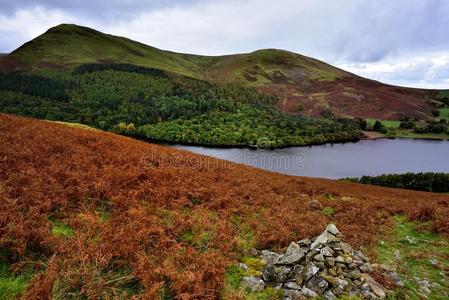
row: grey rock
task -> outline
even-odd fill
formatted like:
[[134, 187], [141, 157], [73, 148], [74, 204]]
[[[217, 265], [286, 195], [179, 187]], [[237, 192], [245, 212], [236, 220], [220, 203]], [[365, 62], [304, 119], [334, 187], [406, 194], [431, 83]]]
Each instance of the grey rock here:
[[405, 241], [411, 245], [416, 245], [417, 243], [415, 239], [409, 236], [406, 236], [404, 239]]
[[365, 262], [369, 262], [369, 259], [360, 251], [355, 251], [353, 254], [355, 258], [361, 261]]
[[350, 272], [349, 277], [354, 280], [360, 279], [362, 277], [362, 273], [361, 272], [357, 270], [352, 270], [354, 271]]
[[337, 299], [337, 298], [334, 293], [330, 290], [326, 290], [328, 291], [325, 291], [323, 295], [325, 299], [331, 300], [336, 299]]
[[318, 295], [315, 291], [311, 290], [308, 288], [304, 286], [301, 291], [304, 296], [309, 298], [313, 298], [318, 297]]
[[317, 274], [319, 270], [319, 268], [316, 264], [312, 263], [310, 263], [304, 268], [303, 273], [304, 280], [307, 281]]
[[345, 261], [344, 257], [342, 256], [337, 256], [335, 259], [336, 262], [339, 263], [344, 263]]
[[335, 286], [333, 290], [334, 294], [336, 294], [338, 296], [343, 293], [346, 289], [346, 287], [350, 284], [346, 280], [338, 278], [335, 278], [335, 282], [336, 282]]
[[361, 295], [362, 295], [364, 299], [376, 299], [378, 298], [375, 294], [370, 291], [363, 290], [361, 291]]
[[426, 295], [430, 294], [431, 292], [432, 291], [428, 288], [430, 287], [425, 286], [421, 286], [419, 289], [420, 291]]
[[329, 285], [329, 283], [319, 275], [315, 275], [317, 276], [312, 277], [307, 283], [306, 287], [316, 292], [317, 294], [322, 295]]
[[341, 234], [340, 232], [335, 225], [331, 223], [332, 224], [330, 224], [326, 227], [326, 231], [329, 233], [330, 233], [335, 236], [340, 236]]
[[355, 262], [351, 263], [348, 265], [349, 270], [350, 269], [353, 270], [357, 268], [358, 266], [359, 265]]
[[398, 261], [402, 260], [401, 259], [401, 255], [399, 250], [395, 250], [394, 255], [395, 253], [395, 259]]
[[287, 281], [290, 275], [292, 269], [286, 266], [271, 266], [265, 268], [262, 273], [263, 275], [263, 279], [268, 282], [274, 282], [281, 283]]
[[298, 263], [305, 258], [307, 251], [306, 249], [300, 247], [297, 243], [293, 242], [292, 242], [287, 249], [285, 254], [281, 257], [277, 263], [278, 264], [285, 264], [289, 265], [290, 264], [294, 264]]
[[352, 252], [352, 248], [348, 243], [342, 242], [341, 241], [340, 246], [342, 250], [345, 254], [348, 254]]
[[401, 287], [405, 286], [404, 285], [404, 283], [396, 272], [391, 272], [390, 275], [391, 279], [392, 279], [396, 286]]
[[327, 246], [325, 247], [320, 250], [320, 254], [326, 257], [331, 257], [336, 253], [329, 247]]
[[299, 300], [304, 298], [304, 296], [302, 292], [297, 290], [284, 290], [284, 300]]
[[384, 271], [391, 272], [393, 272], [397, 270], [392, 266], [387, 265], [383, 264], [379, 264], [379, 268]]
[[310, 248], [313, 249], [320, 245], [326, 244], [328, 242], [328, 238], [329, 234], [327, 232], [323, 232], [323, 233], [319, 235], [311, 245]]
[[439, 266], [439, 264], [438, 260], [434, 259], [430, 259], [429, 262], [432, 266], [437, 267]]
[[326, 257], [326, 259], [325, 260], [327, 265], [331, 267], [335, 266], [336, 261], [335, 258], [331, 257]]
[[362, 273], [362, 278], [370, 288], [373, 293], [378, 297], [382, 299], [384, 299], [386, 296], [386, 292], [384, 288], [378, 283], [369, 275], [365, 273], [363, 275]]
[[298, 240], [298, 245], [302, 247], [309, 247], [311, 243], [310, 239], [303, 239], [299, 241]]
[[242, 263], [239, 263], [238, 266], [241, 270], [246, 271], [250, 270], [249, 269], [249, 268], [246, 264]]
[[324, 255], [320, 253], [321, 254], [318, 254], [314, 256], [314, 260], [320, 262], [324, 262], [325, 260], [325, 259]]
[[295, 282], [288, 282], [283, 285], [283, 286], [288, 289], [297, 290], [301, 290], [302, 287]]
[[350, 264], [354, 261], [353, 258], [347, 255], [344, 257], [344, 261], [346, 264]]
[[370, 273], [374, 270], [373, 269], [370, 263], [365, 263], [359, 267], [360, 271], [361, 271], [365, 273]]
[[257, 277], [253, 276], [246, 276], [242, 278], [241, 282], [242, 286], [253, 292], [261, 291], [265, 288], [265, 284], [263, 280]]
[[274, 252], [266, 250], [262, 250], [261, 253], [261, 257], [260, 255], [261, 260], [265, 262], [267, 266], [271, 266], [275, 264], [279, 261], [280, 257], [280, 255]]

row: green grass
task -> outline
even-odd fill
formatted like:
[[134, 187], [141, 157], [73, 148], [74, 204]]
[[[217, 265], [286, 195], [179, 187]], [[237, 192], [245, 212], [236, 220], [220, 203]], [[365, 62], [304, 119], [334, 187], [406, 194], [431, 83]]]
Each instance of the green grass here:
[[[222, 295], [224, 299], [233, 298], [231, 297], [237, 295], [246, 300], [271, 300], [282, 299], [283, 295], [282, 291], [278, 291], [271, 288], [266, 288], [260, 292], [251, 292], [242, 287], [240, 283], [242, 278], [245, 276], [250, 276], [260, 272], [263, 269], [255, 269], [250, 265], [248, 271], [244, 271], [237, 266], [233, 266], [229, 268], [225, 275], [225, 286], [223, 290]], [[253, 260], [258, 260], [255, 258], [247, 258]]]
[[[379, 120], [386, 128], [399, 128], [400, 122], [401, 121], [391, 120]], [[377, 120], [375, 119], [366, 119], [368, 125], [374, 125], [374, 124]]]
[[83, 129], [92, 130], [100, 130], [86, 125], [78, 123], [67, 122], [59, 121], [49, 121], [51, 122], [59, 124], [62, 124], [71, 127], [79, 128]]
[[52, 220], [52, 229], [51, 231], [52, 235], [57, 236], [68, 238], [72, 238], [74, 236], [75, 232], [71, 227], [66, 224], [65, 224], [58, 220], [54, 220], [53, 222]]
[[324, 207], [322, 210], [322, 214], [328, 217], [333, 217], [335, 214], [335, 210], [331, 207]]
[[440, 113], [437, 119], [439, 120], [444, 119], [449, 120], [449, 107], [444, 107], [439, 110]]
[[[419, 281], [425, 279], [434, 284], [430, 289], [429, 299], [449, 299], [449, 279], [447, 271], [449, 267], [449, 239], [440, 235], [434, 234], [429, 231], [426, 223], [408, 222], [404, 216], [399, 216], [395, 218], [395, 226], [393, 230], [377, 247], [378, 258], [381, 263], [397, 267], [398, 273], [405, 285], [396, 291], [395, 297], [401, 299], [405, 298], [414, 299], [418, 299], [423, 297]], [[432, 265], [431, 260], [436, 260], [439, 264], [436, 266]], [[397, 257], [396, 251], [399, 251], [400, 257]], [[413, 244], [406, 240], [411, 239]]]
[[5, 300], [14, 299], [18, 297], [26, 288], [31, 277], [31, 273], [26, 273], [19, 275], [15, 276], [14, 274], [10, 272], [10, 266], [6, 263], [0, 260], [0, 299]]
[[399, 130], [395, 130], [392, 134], [393, 137], [410, 138], [432, 139], [444, 140], [449, 139], [449, 134], [445, 133], [438, 133], [440, 134], [432, 133], [416, 133], [411, 130], [407, 130], [397, 129]]
[[[381, 136], [389, 137], [412, 138], [429, 139], [433, 139], [444, 140], [449, 139], [449, 134], [445, 133], [416, 133], [412, 130], [402, 129], [399, 128], [401, 122], [393, 120], [379, 120], [388, 130], [388, 132]], [[440, 118], [444, 118], [449, 120], [449, 108], [444, 108], [440, 110]], [[377, 119], [366, 119], [368, 125], [373, 126]]]

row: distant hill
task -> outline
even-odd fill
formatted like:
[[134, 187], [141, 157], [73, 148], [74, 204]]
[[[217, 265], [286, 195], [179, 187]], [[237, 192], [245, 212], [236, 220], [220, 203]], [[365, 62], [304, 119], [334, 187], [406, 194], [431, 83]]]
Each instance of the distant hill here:
[[63, 24], [50, 29], [45, 33], [20, 47], [0, 62], [0, 70], [16, 70], [69, 67], [87, 63], [126, 63], [159, 69], [220, 84], [225, 83], [235, 83], [255, 87], [262, 92], [276, 95], [278, 99], [277, 107], [283, 112], [303, 113], [315, 116], [331, 114], [341, 116], [388, 119], [398, 119], [404, 116], [414, 116], [422, 119], [431, 117], [431, 112], [435, 108], [437, 91], [392, 86], [360, 77], [315, 59], [284, 50], [272, 49], [259, 50], [251, 53], [220, 56], [204, 56], [171, 52], [159, 49], [122, 37], [105, 34], [90, 28], [67, 24]]

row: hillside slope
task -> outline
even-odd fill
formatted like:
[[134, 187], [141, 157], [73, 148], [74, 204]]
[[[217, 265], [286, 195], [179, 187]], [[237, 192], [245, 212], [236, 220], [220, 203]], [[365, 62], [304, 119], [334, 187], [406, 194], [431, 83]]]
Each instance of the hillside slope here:
[[[345, 235], [345, 239], [356, 247], [363, 246], [373, 251], [376, 234], [382, 232], [382, 225], [392, 225], [391, 215], [402, 214], [414, 218], [425, 217], [432, 222], [434, 231], [449, 233], [449, 196], [376, 187], [333, 181], [286, 176], [151, 144], [108, 133], [0, 114], [0, 235], [1, 263], [10, 265], [17, 275], [28, 269], [29, 283], [24, 285], [24, 299], [72, 296], [76, 298], [141, 298], [150, 299], [175, 297], [179, 299], [215, 299], [224, 293], [224, 275], [228, 267], [253, 247], [260, 249], [285, 247], [291, 241], [316, 235], [332, 220]], [[331, 215], [310, 208], [307, 202], [315, 198], [335, 212]], [[226, 299], [241, 299], [239, 294], [231, 294]]]
[[261, 91], [278, 96], [278, 108], [282, 111], [303, 113], [316, 116], [332, 113], [341, 116], [350, 116], [370, 118], [397, 119], [403, 116], [414, 116], [422, 119], [431, 117], [431, 112], [434, 107], [432, 101], [437, 91], [395, 87], [359, 77], [317, 60], [287, 51], [274, 49], [259, 50], [251, 53], [221, 56], [215, 57], [176, 53], [158, 49], [121, 37], [104, 34], [89, 28], [73, 25], [64, 24], [52, 28], [42, 35], [20, 47], [0, 62], [0, 69], [11, 70], [65, 67], [86, 63], [127, 63], [156, 68], [218, 83], [237, 83], [256, 87]]

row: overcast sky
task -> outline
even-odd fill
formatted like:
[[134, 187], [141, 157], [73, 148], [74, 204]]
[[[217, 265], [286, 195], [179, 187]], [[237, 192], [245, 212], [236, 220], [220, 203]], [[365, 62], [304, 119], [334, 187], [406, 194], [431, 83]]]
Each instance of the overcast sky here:
[[207, 0], [7, 0], [0, 0], [0, 52], [10, 52], [25, 42], [41, 34], [51, 27], [61, 23], [73, 23], [91, 27], [104, 32], [128, 37], [159, 48], [181, 52], [212, 55], [248, 52], [263, 48], [281, 48], [314, 57], [366, 77], [398, 85], [435, 88], [449, 88], [449, 1], [443, 0]]

